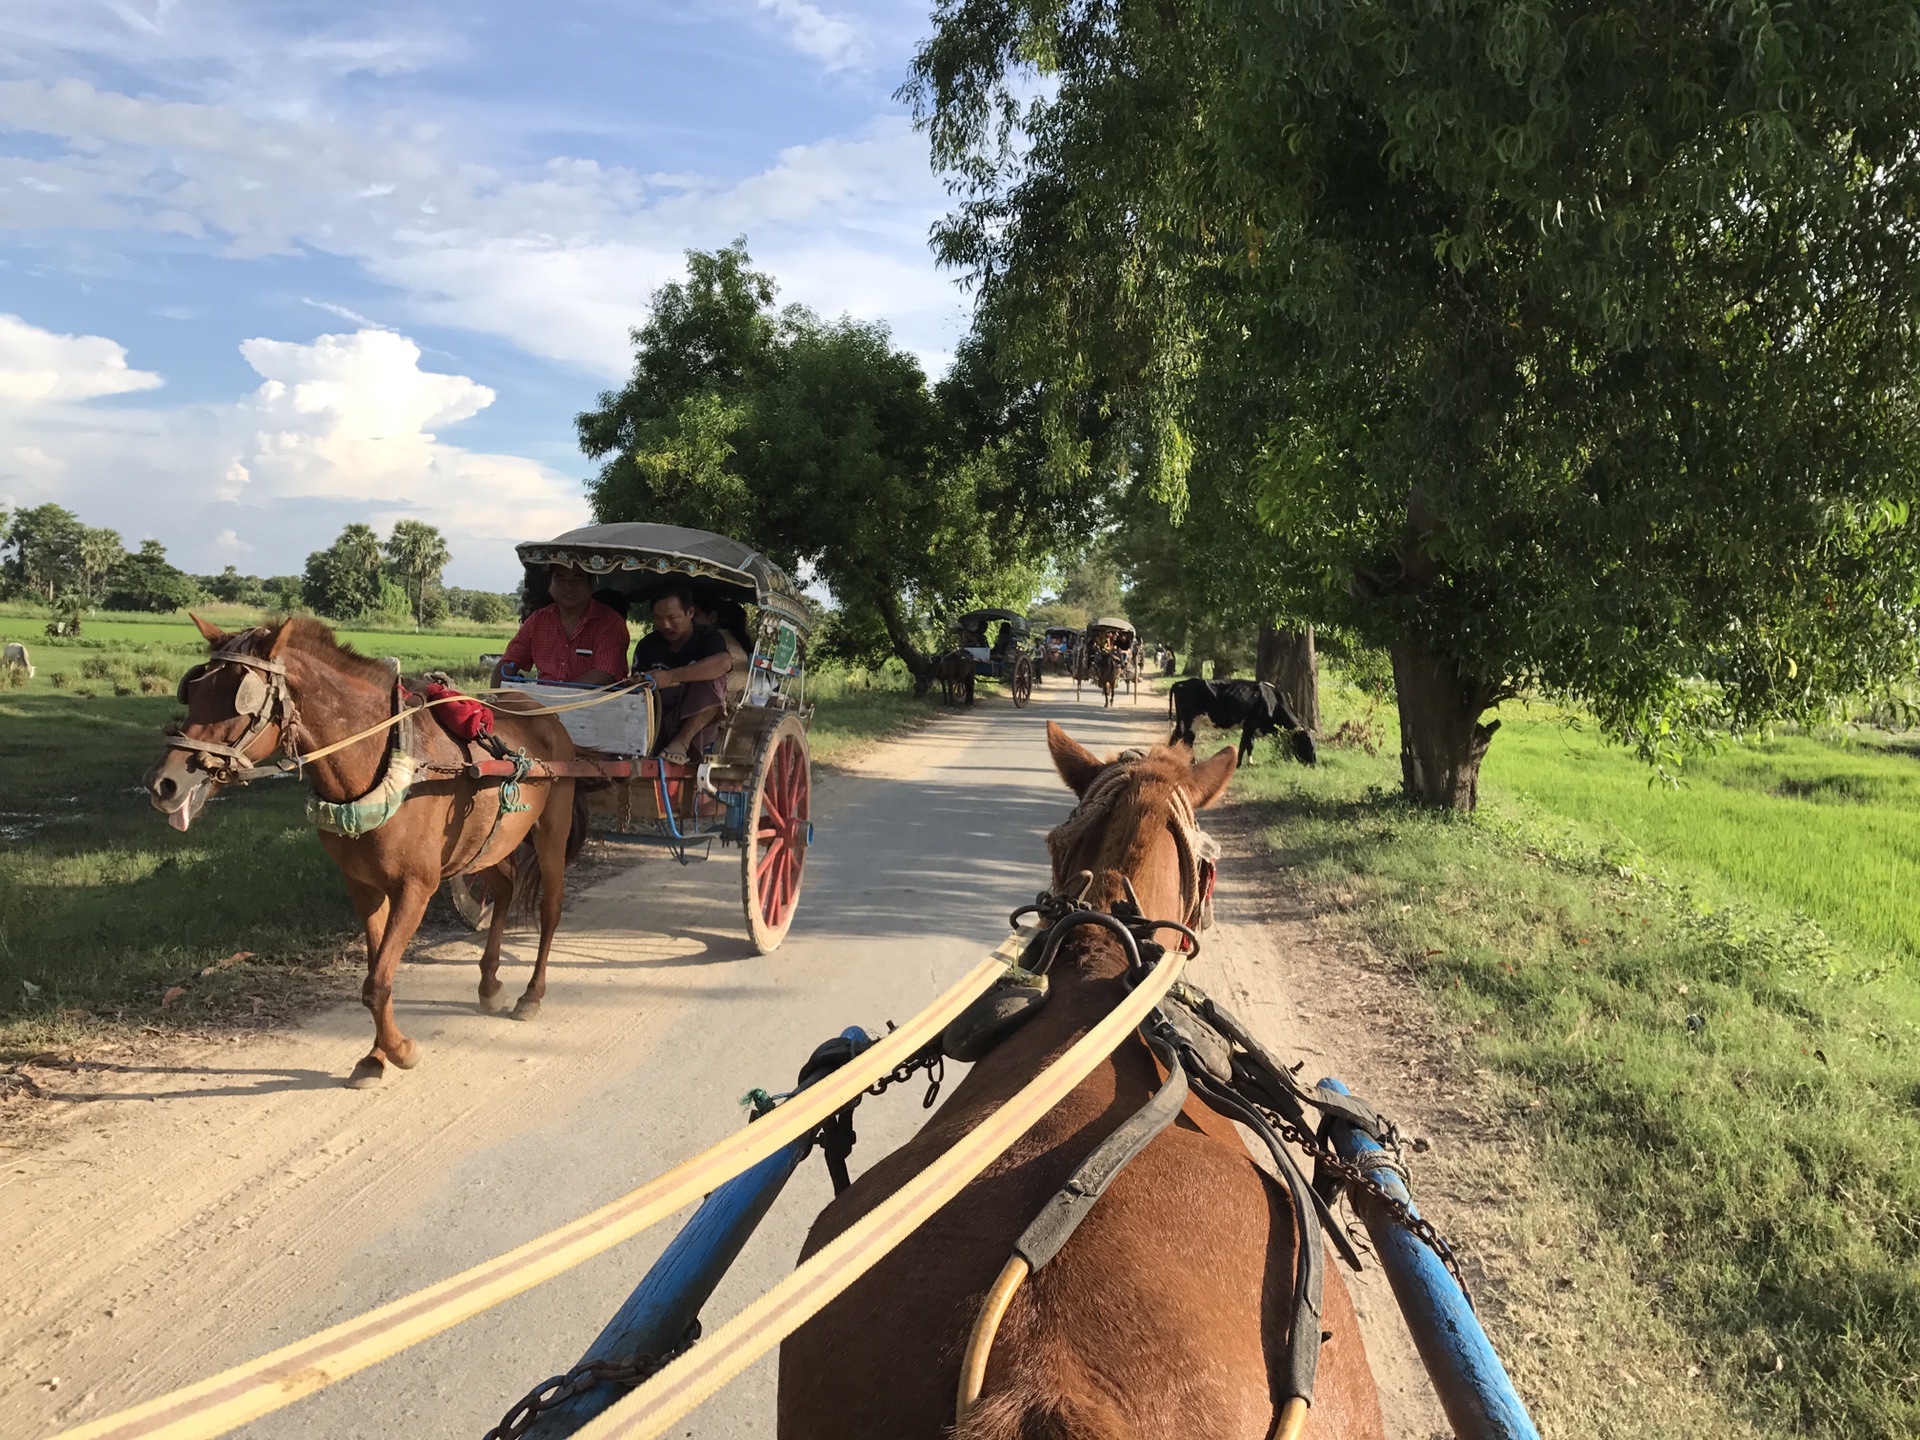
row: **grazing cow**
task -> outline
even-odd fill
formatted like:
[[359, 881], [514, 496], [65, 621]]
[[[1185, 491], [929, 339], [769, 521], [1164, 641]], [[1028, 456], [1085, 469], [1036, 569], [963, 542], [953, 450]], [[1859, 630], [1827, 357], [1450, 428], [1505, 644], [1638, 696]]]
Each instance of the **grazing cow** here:
[[971, 706], [975, 701], [975, 677], [976, 663], [968, 650], [957, 648], [940, 654], [933, 660], [932, 679], [943, 686], [943, 704], [954, 705], [961, 703], [959, 697], [964, 694], [964, 704]]
[[1215, 726], [1222, 728], [1242, 727], [1238, 754], [1240, 763], [1248, 761], [1257, 735], [1290, 731], [1292, 753], [1304, 764], [1317, 764], [1317, 754], [1312, 735], [1302, 727], [1270, 684], [1248, 680], [1212, 681], [1190, 677], [1178, 682], [1169, 690], [1169, 709], [1175, 723], [1170, 743], [1194, 744], [1194, 723], [1203, 716]]
[[16, 642], [5, 643], [4, 654], [0, 658], [0, 669], [22, 669], [28, 679], [34, 678], [35, 670], [25, 646]]

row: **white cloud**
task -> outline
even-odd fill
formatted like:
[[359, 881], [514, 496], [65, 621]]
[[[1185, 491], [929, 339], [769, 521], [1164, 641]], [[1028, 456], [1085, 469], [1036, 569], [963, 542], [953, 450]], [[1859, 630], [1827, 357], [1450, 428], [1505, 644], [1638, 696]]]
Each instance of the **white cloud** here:
[[[929, 170], [924, 142], [903, 117], [881, 118], [858, 134], [783, 148], [766, 169], [726, 185], [683, 175], [664, 177], [565, 156], [514, 174], [464, 161], [433, 128], [388, 118], [357, 126], [323, 116], [257, 117], [230, 105], [136, 98], [71, 81], [0, 81], [0, 125], [51, 137], [65, 148], [55, 157], [0, 156], [0, 228], [149, 229], [221, 237], [234, 257], [321, 251], [349, 258], [405, 292], [414, 319], [505, 337], [529, 353], [609, 377], [625, 374], [632, 360], [626, 332], [643, 317], [646, 295], [680, 270], [685, 248], [710, 248], [744, 232], [763, 265], [777, 254], [842, 252], [848, 277], [885, 269], [896, 308], [888, 315], [904, 341], [929, 354], [952, 347], [955, 290], [933, 268], [925, 247], [928, 227], [945, 210], [945, 194]], [[774, 270], [783, 285], [829, 312], [860, 309], [859, 292], [816, 296], [807, 280]]]
[[128, 368], [125, 348], [102, 336], [60, 335], [31, 325], [16, 315], [0, 314], [0, 400], [18, 402], [48, 401], [69, 402], [158, 388], [163, 382], [158, 374]]
[[862, 63], [866, 56], [866, 48], [854, 23], [844, 16], [827, 14], [806, 0], [756, 0], [759, 10], [771, 15], [784, 29], [790, 43], [799, 51], [823, 62], [829, 70], [847, 69]]
[[512, 543], [584, 524], [587, 509], [578, 482], [524, 457], [472, 451], [442, 439], [439, 433], [493, 404], [495, 392], [468, 377], [422, 370], [418, 345], [392, 331], [368, 329], [300, 343], [255, 337], [239, 347], [263, 383], [228, 404], [93, 413], [70, 398], [0, 395], [12, 449], [0, 457], [0, 504], [58, 501], [89, 518], [108, 516], [123, 533], [168, 536], [177, 563], [203, 571], [242, 561], [279, 574], [299, 569], [306, 553], [322, 546], [349, 520], [367, 520], [383, 531], [399, 518], [423, 518], [446, 532], [456, 560], [452, 573], [470, 583], [507, 585], [515, 572]]

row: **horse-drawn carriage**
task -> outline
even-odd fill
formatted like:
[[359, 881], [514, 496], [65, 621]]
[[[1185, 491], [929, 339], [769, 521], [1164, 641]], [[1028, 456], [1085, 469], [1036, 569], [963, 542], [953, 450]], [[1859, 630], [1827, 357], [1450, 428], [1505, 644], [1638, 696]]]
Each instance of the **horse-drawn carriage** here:
[[[528, 571], [543, 574], [552, 566], [573, 566], [590, 577], [599, 595], [646, 604], [663, 585], [685, 585], [708, 608], [730, 601], [753, 610], [750, 633], [735, 639], [745, 663], [736, 665], [711, 751], [678, 763], [652, 755], [657, 727], [653, 693], [643, 685], [621, 690], [504, 676], [502, 687], [555, 712], [579, 749], [574, 761], [543, 762], [546, 772], [575, 777], [595, 836], [604, 840], [663, 847], [682, 863], [708, 858], [715, 842], [740, 848], [742, 901], [751, 940], [763, 954], [781, 944], [797, 904], [812, 826], [803, 661], [813, 618], [797, 586], [763, 556], [738, 541], [702, 531], [657, 524], [629, 523], [588, 527], [516, 548]], [[476, 929], [489, 923], [491, 906], [474, 876], [456, 876], [446, 883], [456, 908]], [[479, 777], [508, 773], [514, 762], [493, 760], [479, 764]]]
[[[960, 637], [960, 648], [974, 661], [974, 672], [977, 676], [1005, 681], [1015, 707], [1025, 707], [1041, 672], [1031, 639], [1029, 623], [1025, 616], [1011, 610], [990, 608], [971, 611], [955, 620], [955, 628]], [[989, 645], [988, 632], [996, 624], [998, 629]]]
[[1062, 626], [1052, 626], [1045, 629], [1039, 649], [1038, 666], [1041, 672], [1067, 678], [1072, 678], [1082, 633], [1079, 629]]
[[1077, 699], [1081, 687], [1090, 682], [1101, 691], [1105, 705], [1112, 706], [1119, 687], [1126, 686], [1131, 699], [1136, 699], [1142, 668], [1142, 647], [1134, 627], [1124, 618], [1108, 617], [1092, 620], [1083, 632], [1074, 667]]

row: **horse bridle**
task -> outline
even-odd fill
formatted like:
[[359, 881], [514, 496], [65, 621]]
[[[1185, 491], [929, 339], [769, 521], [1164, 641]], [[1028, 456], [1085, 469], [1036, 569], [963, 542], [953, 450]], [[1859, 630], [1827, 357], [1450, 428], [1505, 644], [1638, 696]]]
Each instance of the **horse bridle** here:
[[205, 662], [190, 669], [180, 680], [175, 697], [182, 704], [190, 703], [189, 688], [209, 678], [223, 666], [232, 665], [245, 669], [234, 695], [235, 715], [248, 717], [248, 727], [238, 741], [228, 744], [196, 739], [177, 733], [166, 735], [165, 746], [200, 756], [199, 765], [218, 784], [238, 784], [297, 768], [297, 763], [284, 759], [268, 764], [259, 763], [248, 751], [270, 729], [278, 725], [281, 746], [299, 720], [283, 663], [253, 655], [241, 647], [251, 638], [250, 634], [215, 653]]
[[[1182, 921], [1190, 932], [1211, 926], [1218, 844], [1200, 825], [1191, 800], [1182, 787], [1174, 787], [1167, 824], [1173, 836], [1181, 867]], [[1109, 810], [1146, 751], [1126, 750], [1095, 775], [1073, 811], [1053, 834], [1084, 828], [1096, 817]], [[1091, 883], [1091, 872], [1081, 871], [1072, 878]]]

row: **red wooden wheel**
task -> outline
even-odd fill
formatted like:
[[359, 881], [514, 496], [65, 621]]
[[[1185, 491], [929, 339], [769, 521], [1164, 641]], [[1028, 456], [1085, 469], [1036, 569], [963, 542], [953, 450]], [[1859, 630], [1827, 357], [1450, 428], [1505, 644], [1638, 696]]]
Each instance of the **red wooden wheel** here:
[[750, 936], [759, 953], [768, 953], [781, 945], [797, 905], [809, 835], [810, 799], [810, 768], [805, 730], [796, 716], [783, 717], [763, 743], [748, 806], [746, 831], [742, 840], [742, 899]]
[[1024, 707], [1031, 698], [1034, 680], [1032, 669], [1028, 661], [1024, 656], [1015, 661], [1010, 687], [1012, 701], [1016, 708]]

